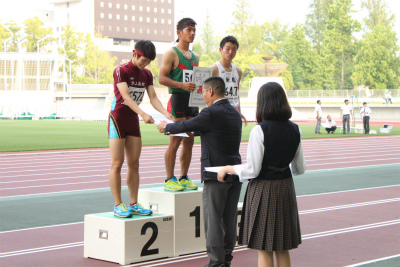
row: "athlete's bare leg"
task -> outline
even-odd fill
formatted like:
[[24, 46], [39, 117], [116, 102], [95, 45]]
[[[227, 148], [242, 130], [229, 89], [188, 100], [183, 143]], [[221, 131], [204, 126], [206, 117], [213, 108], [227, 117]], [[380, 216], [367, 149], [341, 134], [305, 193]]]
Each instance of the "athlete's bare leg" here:
[[[185, 137], [186, 138], [175, 136], [170, 136], [170, 142], [168, 147], [165, 153], [165, 163], [167, 178], [171, 178], [174, 174], [174, 170], [176, 161], [176, 157], [177, 151], [183, 139], [188, 139]], [[181, 167], [181, 175], [186, 175], [190, 164], [191, 156], [191, 150], [190, 153], [190, 157], [189, 164], [186, 169], [186, 174], [182, 174], [182, 166]], [[185, 118], [177, 118], [174, 120], [178, 121], [182, 121], [187, 119]], [[184, 149], [184, 145], [183, 145], [181, 154], [180, 158], [182, 159], [182, 155]], [[182, 165], [182, 161], [181, 159], [181, 165]], [[186, 162], [183, 163], [184, 164], [186, 164]]]
[[[189, 135], [189, 137], [187, 137], [183, 138], [182, 143], [182, 147], [180, 156], [181, 170], [181, 176], [187, 176], [192, 157], [192, 150], [194, 143], [194, 135], [191, 133], [185, 133]], [[193, 117], [189, 117], [186, 119], [190, 119]]]
[[141, 152], [142, 145], [142, 141], [140, 137], [127, 136], [125, 146], [125, 150], [127, 162], [127, 167], [128, 165], [127, 172], [126, 181], [129, 191], [130, 203], [137, 203], [138, 199], [139, 179], [139, 160]]
[[122, 201], [121, 196], [121, 170], [124, 160], [124, 148], [126, 139], [112, 138], [114, 139], [109, 139], [109, 143], [111, 158], [111, 166], [109, 174], [109, 183], [111, 191], [115, 201], [115, 205], [119, 205]]

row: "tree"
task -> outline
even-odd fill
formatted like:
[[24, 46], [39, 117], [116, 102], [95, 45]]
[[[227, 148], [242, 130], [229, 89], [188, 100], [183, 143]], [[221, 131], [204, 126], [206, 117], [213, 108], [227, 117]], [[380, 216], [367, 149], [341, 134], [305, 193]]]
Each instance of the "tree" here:
[[245, 0], [236, 0], [236, 9], [233, 13], [233, 20], [232, 24], [233, 28], [228, 32], [233, 35], [238, 39], [240, 44], [242, 42], [242, 38], [245, 34], [249, 25], [252, 23], [252, 15], [250, 11], [249, 1]]
[[217, 48], [217, 43], [215, 39], [214, 34], [212, 27], [212, 23], [210, 18], [208, 9], [207, 8], [206, 14], [206, 18], [203, 25], [202, 31], [200, 36], [203, 43], [203, 53], [206, 54], [210, 54], [216, 51], [218, 47]]
[[334, 0], [312, 0], [308, 8], [312, 11], [306, 15], [305, 31], [307, 36], [309, 37], [314, 47], [317, 51], [319, 55], [321, 55], [322, 45], [324, 36], [324, 32], [326, 27], [326, 22], [329, 16], [329, 7], [333, 4]]
[[[351, 60], [351, 50], [355, 40], [352, 35], [354, 31], [359, 31], [360, 25], [358, 21], [352, 19], [351, 16], [352, 11], [351, 9], [352, 5], [351, 0], [338, 0], [333, 4], [332, 4], [329, 10], [329, 17], [326, 23], [326, 29], [324, 32], [324, 37], [323, 50], [325, 70], [331, 88], [335, 88], [339, 87], [343, 91], [345, 83], [345, 69], [346, 61]], [[348, 74], [347, 77], [351, 77]]]
[[372, 88], [380, 89], [393, 88], [398, 88], [399, 84], [400, 70], [400, 58], [398, 57], [399, 49], [395, 32], [389, 27], [378, 23], [372, 30], [372, 31], [366, 34], [361, 42], [361, 46], [355, 58], [355, 66], [354, 64], [355, 71], [353, 75], [353, 79], [357, 85], [363, 84]]
[[153, 81], [154, 85], [160, 86], [158, 82], [159, 80], [159, 72], [160, 68], [158, 62], [158, 58], [155, 58], [147, 67], [151, 72], [153, 76]]
[[288, 65], [287, 69], [293, 77], [293, 81], [295, 89], [322, 89], [323, 78], [321, 69], [321, 58], [318, 54], [316, 49], [313, 49], [310, 43], [306, 38], [305, 33], [305, 26], [298, 24], [291, 29], [291, 33], [284, 44], [283, 47], [284, 60]]
[[[80, 58], [80, 63], [83, 65], [84, 69], [85, 76], [89, 77], [97, 84], [108, 84], [113, 83], [113, 72], [115, 65], [116, 57], [111, 57], [109, 52], [100, 50], [98, 46], [94, 42], [90, 34], [87, 34], [85, 40], [85, 51], [84, 56]], [[96, 33], [94, 37], [100, 39], [105, 38]]]
[[[40, 21], [38, 17], [34, 17], [33, 19], [30, 18], [24, 21], [24, 30], [26, 34], [27, 42], [26, 41], [27, 52], [36, 52], [37, 50], [37, 41], [46, 36], [51, 36], [52, 34], [52, 29], [50, 28], [45, 28], [43, 27], [44, 23]], [[48, 38], [50, 39], [45, 39], [41, 42], [42, 46], [44, 46], [53, 40], [55, 39], [53, 38]]]
[[[13, 21], [11, 20], [3, 25], [3, 27], [8, 29], [8, 30], [12, 32], [13, 35], [11, 36], [13, 37], [7, 44], [7, 52], [18, 52], [18, 42], [17, 40], [22, 38], [23, 36], [22, 37], [21, 27], [17, 26], [17, 24]], [[7, 36], [6, 38], [10, 37], [10, 33], [9, 32]], [[4, 30], [8, 32], [5, 28]]]
[[369, 13], [368, 17], [364, 18], [364, 22], [367, 29], [372, 30], [377, 26], [380, 24], [384, 27], [393, 27], [394, 25], [395, 19], [395, 15], [393, 14], [390, 15], [386, 10], [388, 9], [386, 2], [383, 0], [362, 0], [361, 5], [362, 8], [366, 8], [367, 9]]
[[[288, 25], [284, 25], [280, 24], [279, 20], [276, 20], [272, 22], [267, 22], [262, 25], [263, 32], [262, 39], [266, 45], [269, 55], [274, 56], [278, 61], [282, 61], [282, 52], [283, 44], [289, 34]], [[253, 38], [250, 42], [256, 43]]]
[[[71, 26], [69, 21], [63, 28], [62, 26], [63, 33], [61, 36], [61, 38], [63, 45], [58, 48], [58, 53], [68, 58], [71, 62], [71, 74], [73, 80], [77, 75], [77, 69], [79, 65], [78, 54], [82, 48], [81, 47], [83, 40], [83, 33], [76, 32], [76, 27]], [[69, 63], [67, 60], [64, 62], [67, 73], [69, 73]], [[60, 67], [60, 70], [64, 68]]]

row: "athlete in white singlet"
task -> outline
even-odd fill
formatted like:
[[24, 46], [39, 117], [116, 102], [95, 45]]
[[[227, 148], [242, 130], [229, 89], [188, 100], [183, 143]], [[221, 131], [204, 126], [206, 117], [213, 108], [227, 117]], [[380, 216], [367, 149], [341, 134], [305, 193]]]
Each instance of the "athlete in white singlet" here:
[[[239, 86], [242, 75], [242, 70], [238, 67], [232, 63], [232, 62], [236, 55], [237, 49], [239, 48], [239, 44], [236, 38], [232, 36], [227, 36], [220, 41], [220, 46], [219, 50], [221, 54], [221, 60], [217, 62], [212, 65], [213, 71], [212, 76], [220, 76], [225, 82], [225, 95], [233, 107], [234, 106], [241, 114], [240, 103], [239, 90]], [[242, 120], [247, 124], [246, 118], [241, 113]]]

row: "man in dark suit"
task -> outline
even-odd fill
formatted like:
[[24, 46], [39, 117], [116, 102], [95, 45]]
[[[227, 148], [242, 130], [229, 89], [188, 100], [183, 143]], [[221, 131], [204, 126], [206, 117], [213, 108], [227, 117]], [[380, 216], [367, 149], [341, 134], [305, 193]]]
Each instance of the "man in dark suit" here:
[[199, 131], [201, 138], [201, 179], [204, 184], [202, 197], [203, 201], [204, 221], [206, 240], [206, 246], [209, 259], [208, 267], [212, 267], [216, 266], [220, 267], [229, 266], [233, 257], [232, 252], [236, 242], [237, 220], [237, 206], [240, 194], [242, 184], [239, 182], [238, 177], [233, 177], [232, 182], [220, 183], [216, 179], [206, 177], [204, 171], [205, 167], [232, 165], [241, 164], [241, 157], [239, 151], [241, 138], [242, 122], [240, 113], [233, 107], [225, 97], [225, 84], [222, 78], [218, 77], [210, 77], [204, 83], [202, 90], [203, 98], [207, 105], [197, 116], [189, 120], [176, 122], [169, 124], [160, 124], [157, 126], [160, 132], [168, 135], [177, 133]]

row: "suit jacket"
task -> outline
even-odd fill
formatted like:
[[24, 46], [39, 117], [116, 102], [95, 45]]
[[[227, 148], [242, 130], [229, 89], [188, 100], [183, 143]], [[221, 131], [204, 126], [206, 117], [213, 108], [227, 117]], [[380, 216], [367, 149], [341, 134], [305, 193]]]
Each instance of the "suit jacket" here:
[[177, 133], [199, 131], [201, 139], [201, 181], [207, 180], [204, 176], [204, 168], [207, 167], [231, 165], [241, 164], [241, 157], [239, 153], [239, 149], [241, 140], [242, 122], [239, 111], [232, 107], [227, 99], [220, 99], [212, 105], [203, 109], [197, 116], [189, 120], [167, 124], [164, 130], [165, 134], [173, 134]]

